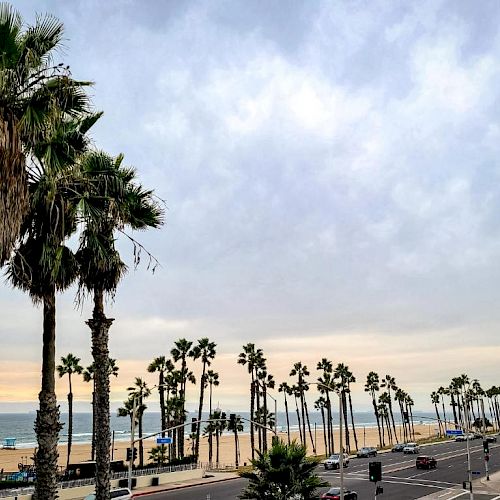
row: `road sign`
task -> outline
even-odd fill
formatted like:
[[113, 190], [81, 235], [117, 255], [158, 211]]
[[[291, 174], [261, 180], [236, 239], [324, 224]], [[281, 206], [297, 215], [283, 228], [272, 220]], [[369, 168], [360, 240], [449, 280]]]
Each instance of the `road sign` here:
[[480, 475], [480, 471], [472, 471], [472, 475]]
[[157, 444], [171, 444], [172, 442], [172, 438], [170, 437], [167, 437], [163, 438], [157, 438], [156, 441]]
[[446, 432], [447, 436], [448, 435], [454, 436], [463, 435], [463, 431], [458, 429], [457, 430], [447, 429]]

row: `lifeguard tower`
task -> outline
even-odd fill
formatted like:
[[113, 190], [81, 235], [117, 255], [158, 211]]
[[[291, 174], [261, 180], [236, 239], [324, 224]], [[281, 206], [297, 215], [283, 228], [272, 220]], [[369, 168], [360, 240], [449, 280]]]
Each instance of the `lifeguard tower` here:
[[16, 438], [5, 438], [3, 442], [2, 448], [5, 449], [11, 449], [15, 450], [16, 448]]

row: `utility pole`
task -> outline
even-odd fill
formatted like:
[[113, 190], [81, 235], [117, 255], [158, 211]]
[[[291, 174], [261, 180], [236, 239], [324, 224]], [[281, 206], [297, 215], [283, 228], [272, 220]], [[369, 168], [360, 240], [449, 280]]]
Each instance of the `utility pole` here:
[[342, 394], [341, 388], [339, 390], [339, 437], [340, 443], [339, 462], [340, 484], [340, 500], [344, 500], [344, 486], [343, 465], [343, 423], [342, 421], [343, 417]]
[[468, 466], [468, 470], [469, 492], [470, 500], [474, 500], [472, 485], [472, 474], [471, 465], [470, 442], [469, 419], [467, 393], [465, 393], [462, 398], [464, 402], [464, 411], [466, 435], [467, 454]]
[[[480, 401], [481, 403], [482, 424], [483, 436], [483, 440], [487, 440], [486, 433], [486, 425], [484, 409], [484, 399], [481, 397]], [[486, 477], [487, 481], [491, 480], [490, 479], [489, 474], [489, 458], [488, 454], [485, 454], [484, 458]]]
[[133, 399], [133, 406], [131, 426], [131, 436], [130, 441], [131, 455], [128, 466], [128, 489], [132, 491], [132, 473], [134, 457], [135, 427], [136, 416], [137, 410], [137, 399], [135, 396]]

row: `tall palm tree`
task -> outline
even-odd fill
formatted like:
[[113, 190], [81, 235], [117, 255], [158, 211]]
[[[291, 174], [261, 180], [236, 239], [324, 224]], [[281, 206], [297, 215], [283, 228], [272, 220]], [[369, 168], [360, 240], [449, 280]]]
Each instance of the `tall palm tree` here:
[[[239, 447], [239, 440], [238, 433], [243, 431], [244, 428], [242, 419], [240, 415], [235, 415], [234, 418], [229, 420], [227, 426], [227, 430], [234, 433], [235, 447], [235, 465], [237, 469], [239, 465], [239, 454], [240, 456]], [[211, 430], [209, 435], [213, 434]]]
[[326, 426], [325, 414], [325, 410], [327, 403], [326, 398], [322, 396], [320, 396], [314, 403], [314, 408], [319, 411], [321, 412], [323, 432], [324, 444], [325, 454], [328, 454], [327, 431]]
[[301, 391], [298, 386], [299, 385], [293, 385], [292, 387], [291, 385], [291, 390], [294, 397], [297, 418], [299, 431], [299, 436], [301, 444], [306, 445], [306, 440], [302, 430], [301, 418], [301, 414], [299, 408], [299, 400], [301, 396]]
[[[116, 232], [124, 233], [125, 229], [142, 230], [149, 228], [158, 228], [162, 223], [162, 211], [154, 196], [153, 191], [147, 190], [137, 183], [135, 170], [122, 165], [123, 156], [112, 157], [106, 153], [96, 151], [86, 154], [80, 163], [80, 168], [84, 177], [91, 185], [91, 189], [81, 197], [79, 206], [84, 225], [77, 254], [79, 265], [79, 288], [82, 294], [86, 291], [93, 297], [93, 315], [87, 322], [91, 332], [93, 361], [95, 365], [96, 423], [96, 500], [105, 500], [109, 499], [110, 481], [110, 442], [111, 438], [109, 400], [109, 330], [114, 320], [106, 316], [104, 309], [104, 295], [114, 295], [127, 267], [122, 260], [116, 246]], [[135, 265], [139, 263], [142, 247], [129, 235], [134, 245]]]
[[403, 389], [399, 388], [395, 391], [394, 399], [398, 402], [400, 409], [401, 417], [403, 432], [403, 440], [406, 441], [410, 439], [410, 433], [407, 429], [407, 425], [409, 425], [409, 420], [407, 417], [407, 412], [405, 409], [405, 405], [407, 394]]
[[383, 445], [382, 432], [381, 433], [380, 418], [378, 413], [377, 398], [377, 393], [380, 389], [379, 382], [379, 376], [376, 372], [370, 371], [367, 376], [367, 379], [364, 390], [370, 393], [372, 399], [372, 403], [377, 424], [379, 439], [380, 447], [384, 446]]
[[[83, 87], [89, 83], [76, 81], [71, 78], [68, 65], [54, 63], [54, 56], [61, 48], [64, 32], [63, 24], [53, 16], [47, 15], [37, 17], [34, 25], [25, 25], [19, 12], [7, 3], [1, 3], [0, 8], [0, 54], [0, 130], [0, 205], [0, 266], [7, 261], [21, 232], [21, 226], [30, 206], [28, 190], [29, 169], [27, 165], [30, 155], [38, 156], [35, 150], [45, 140], [44, 136], [63, 115], [76, 117], [85, 112], [89, 106]], [[40, 483], [44, 482], [43, 465], [38, 474]], [[52, 498], [55, 491], [47, 492], [44, 500]], [[38, 497], [41, 484], [37, 489]]]
[[[450, 396], [450, 404], [452, 408], [454, 418], [455, 428], [457, 428], [459, 421], [461, 422], [460, 405], [458, 396], [460, 391], [459, 382], [457, 378], [453, 378], [450, 383], [447, 389], [448, 393]], [[457, 406], [459, 410], [459, 414], [457, 417]]]
[[267, 428], [272, 427], [266, 419], [268, 414], [267, 407], [267, 389], [273, 389], [275, 386], [274, 375], [268, 374], [265, 367], [259, 371], [257, 377], [257, 386], [258, 390], [262, 390], [261, 394], [263, 402], [262, 411], [262, 415], [264, 419], [262, 423], [264, 427], [262, 429], [263, 451], [267, 451]]
[[297, 381], [296, 388], [298, 389], [301, 406], [302, 429], [303, 443], [306, 444], [306, 426], [305, 403], [305, 396], [304, 394], [307, 384], [304, 379], [310, 374], [305, 364], [304, 366], [302, 362], [296, 362], [290, 372], [289, 376], [297, 376]]
[[289, 412], [288, 408], [287, 395], [291, 395], [292, 393], [290, 386], [285, 382], [282, 382], [279, 387], [278, 390], [279, 392], [283, 392], [284, 396], [284, 401], [286, 417], [287, 427], [287, 436], [288, 444], [290, 444], [290, 431]]
[[[182, 414], [185, 415], [186, 387], [189, 377], [189, 371], [187, 367], [187, 358], [193, 342], [183, 338], [181, 338], [174, 342], [174, 346], [171, 350], [171, 354], [175, 362], [181, 362], [181, 366], [180, 373], [181, 377], [179, 397], [183, 402]], [[184, 429], [180, 428], [178, 432], [178, 439], [179, 457], [184, 457]]]
[[66, 467], [69, 468], [72, 441], [73, 423], [73, 402], [72, 381], [71, 376], [74, 374], [82, 374], [83, 368], [80, 364], [80, 358], [78, 358], [71, 353], [70, 353], [65, 357], [61, 357], [61, 365], [56, 366], [60, 378], [68, 374], [69, 389], [68, 396], [68, 425], [67, 458]]
[[321, 394], [325, 394], [326, 402], [325, 409], [326, 407], [327, 435], [327, 440], [328, 446], [325, 453], [330, 454], [334, 453], [333, 419], [332, 418], [332, 405], [330, 395], [330, 387], [334, 387], [335, 383], [333, 377], [333, 363], [326, 358], [323, 358], [317, 365], [316, 369], [323, 372], [321, 377], [318, 377], [318, 388]]
[[435, 391], [433, 391], [430, 395], [431, 401], [434, 405], [435, 407], [435, 411], [437, 419], [439, 430], [439, 436], [442, 436], [443, 434], [442, 424], [441, 419], [439, 413], [438, 406], [437, 406], [440, 402], [440, 398], [439, 394]]
[[384, 408], [384, 418], [386, 419], [387, 429], [387, 434], [390, 445], [393, 443], [393, 436], [391, 427], [390, 414], [388, 408], [389, 408], [388, 404], [390, 399], [387, 392], [383, 392], [379, 397], [378, 402], [379, 400], [379, 408]]
[[410, 395], [407, 395], [406, 400], [407, 407], [409, 412], [411, 427], [411, 431], [413, 439], [414, 441], [415, 439], [414, 421], [413, 417], [412, 408], [414, 406], [414, 402]]
[[161, 435], [165, 438], [165, 430], [167, 426], [166, 416], [165, 399], [166, 386], [165, 381], [165, 374], [174, 371], [174, 365], [170, 359], [166, 360], [165, 356], [160, 356], [153, 359], [153, 361], [149, 364], [147, 369], [149, 373], [159, 372], [159, 376], [158, 389], [160, 402], [161, 422], [160, 421], [162, 431]]
[[381, 384], [381, 388], [385, 388], [388, 395], [387, 403], [388, 407], [389, 414], [391, 419], [394, 435], [397, 442], [397, 436], [396, 429], [393, 412], [392, 407], [392, 403], [391, 390], [395, 392], [398, 388], [396, 384], [395, 378], [390, 375], [386, 374], [384, 379], [383, 379]]
[[349, 405], [349, 409], [351, 418], [351, 422], [353, 433], [354, 440], [355, 444], [355, 449], [358, 450], [358, 443], [355, 425], [354, 418], [352, 403], [351, 384], [356, 382], [356, 379], [351, 371], [347, 370], [346, 377], [346, 382], [347, 386], [346, 389]]
[[144, 403], [144, 399], [150, 396], [151, 392], [146, 382], [139, 377], [136, 377], [133, 386], [126, 389], [129, 391], [129, 396], [138, 400], [137, 405], [139, 409], [137, 412], [138, 426], [139, 448], [139, 466], [143, 468], [144, 462], [144, 450], [142, 438], [143, 436], [143, 416], [144, 412], [147, 408]]
[[342, 363], [339, 363], [334, 371], [334, 378], [339, 380], [337, 386], [340, 392], [345, 428], [345, 442], [348, 452], [350, 452], [350, 437], [348, 421], [347, 400], [346, 395], [348, 388], [348, 383], [347, 381], [350, 377], [349, 367]]
[[[219, 378], [219, 374], [211, 370], [207, 370], [207, 381], [209, 385], [209, 415], [213, 414], [212, 413], [212, 402], [213, 388], [220, 384]], [[213, 434], [211, 429], [208, 436], [208, 453], [209, 463], [212, 463], [213, 451]]]
[[255, 431], [253, 422], [254, 418], [256, 392], [256, 372], [265, 360], [262, 349], [256, 349], [254, 343], [249, 343], [243, 346], [243, 351], [239, 354], [237, 362], [247, 367], [248, 372], [251, 376], [250, 393], [250, 435], [252, 459], [255, 457]]
[[8, 266], [7, 275], [13, 286], [27, 292], [35, 304], [43, 304], [42, 365], [42, 383], [39, 399], [40, 406], [35, 426], [38, 444], [35, 462], [37, 469], [37, 482], [35, 488], [35, 498], [45, 500], [55, 498], [57, 485], [57, 450], [58, 434], [61, 428], [55, 390], [55, 379], [56, 293], [67, 289], [77, 277], [78, 267], [74, 254], [64, 243], [76, 231], [77, 215], [77, 198], [75, 194], [81, 187], [81, 177], [75, 166], [78, 157], [86, 148], [88, 141], [85, 135], [100, 115], [93, 115], [82, 119], [62, 118], [44, 137], [44, 142], [37, 145], [35, 161], [39, 168], [29, 179], [29, 207], [21, 228], [21, 234]]
[[[92, 433], [91, 456], [91, 460], [94, 461], [95, 457], [95, 447], [96, 411], [95, 394], [94, 363], [93, 363], [84, 369], [82, 373], [84, 381], [88, 383], [92, 382]], [[116, 359], [109, 358], [108, 367], [109, 376], [118, 376], [119, 368], [116, 363]]]
[[445, 387], [441, 386], [437, 389], [437, 393], [440, 397], [440, 401], [442, 406], [443, 413], [444, 431], [446, 433], [448, 427], [447, 424], [447, 420], [445, 407], [445, 403], [444, 396], [448, 395], [448, 391]]
[[[204, 400], [204, 391], [207, 385], [207, 376], [206, 371], [215, 357], [216, 353], [216, 343], [209, 340], [209, 339], [205, 337], [198, 340], [198, 344], [193, 347], [189, 353], [189, 356], [193, 358], [193, 360], [201, 359], [202, 365], [202, 373], [200, 381], [200, 396], [198, 410], [198, 421], [200, 421], [202, 417], [203, 404]], [[196, 427], [196, 438], [194, 455], [197, 458], [199, 454], [199, 448], [201, 424], [200, 423]]]

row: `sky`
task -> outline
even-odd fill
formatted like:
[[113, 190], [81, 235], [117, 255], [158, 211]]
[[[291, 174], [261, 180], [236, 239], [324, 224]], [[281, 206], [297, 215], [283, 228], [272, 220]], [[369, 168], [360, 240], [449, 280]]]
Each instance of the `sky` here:
[[[464, 371], [487, 387], [499, 385], [500, 263], [500, 123], [498, 118], [500, 89], [500, 4], [496, 1], [316, 1], [268, 0], [170, 1], [18, 0], [15, 5], [29, 24], [36, 12], [53, 14], [65, 23], [64, 51], [57, 56], [70, 66], [74, 77], [95, 82], [91, 92], [95, 108], [105, 113], [91, 133], [95, 146], [112, 154], [125, 153], [125, 163], [137, 167], [141, 183], [154, 189], [167, 205], [166, 224], [161, 230], [135, 235], [162, 264], [153, 275], [144, 264], [134, 271], [130, 244], [119, 242], [124, 258], [132, 266], [106, 310], [114, 319], [109, 350], [120, 366], [120, 376], [112, 382], [113, 409], [126, 397], [126, 389], [137, 375], [154, 384], [157, 380], [145, 369], [154, 356], [167, 355], [176, 339], [208, 337], [217, 343], [218, 353], [212, 367], [222, 379], [214, 397], [226, 408], [245, 410], [248, 406], [249, 375], [235, 360], [243, 344], [253, 342], [264, 350], [270, 371], [279, 382], [287, 380], [293, 362], [304, 361], [315, 378], [315, 364], [323, 357], [348, 364], [356, 377], [353, 394], [355, 408], [370, 410], [370, 401], [363, 388], [369, 370], [390, 374], [412, 395], [418, 409], [431, 409], [429, 393]], [[42, 310], [33, 307], [28, 297], [4, 284], [0, 289], [0, 411], [35, 409], [40, 380]], [[72, 353], [90, 363], [89, 303], [76, 309], [74, 288], [58, 298], [57, 357]], [[75, 387], [76, 410], [89, 410], [90, 386], [79, 381]], [[63, 410], [67, 389], [66, 380], [58, 381], [57, 391]], [[198, 389], [189, 388], [188, 395], [194, 408]]]

